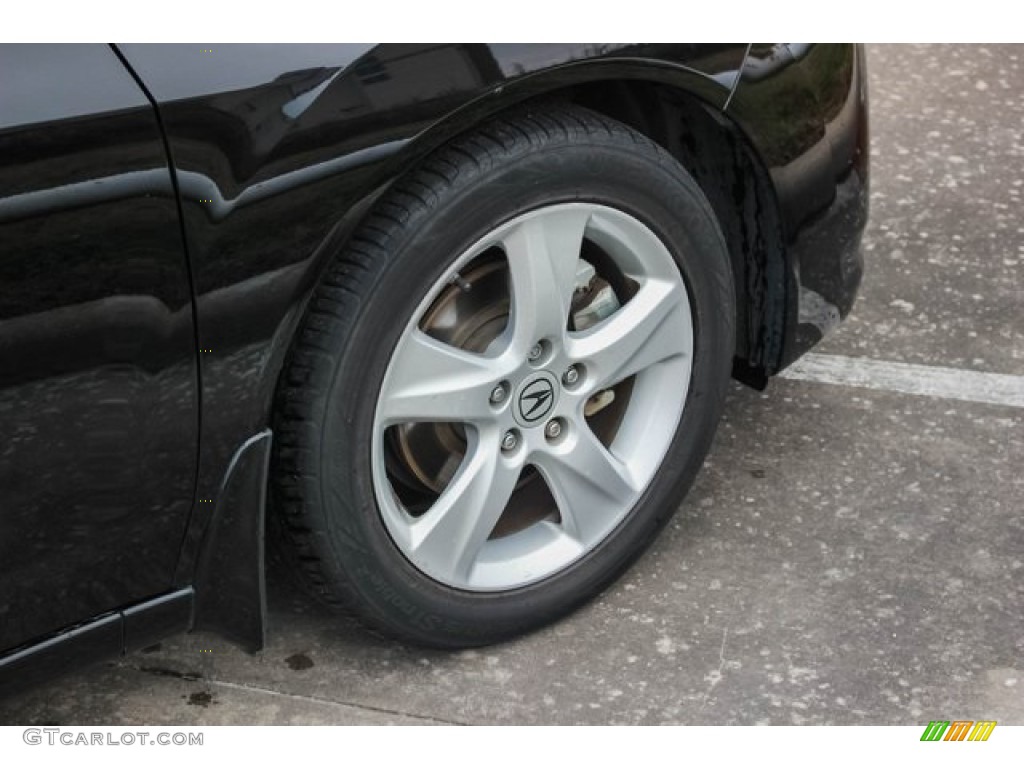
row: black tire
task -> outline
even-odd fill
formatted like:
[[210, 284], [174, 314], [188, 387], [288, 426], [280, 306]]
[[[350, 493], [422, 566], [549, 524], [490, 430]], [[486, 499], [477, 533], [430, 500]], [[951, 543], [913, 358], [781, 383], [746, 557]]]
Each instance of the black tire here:
[[[329, 268], [312, 299], [278, 385], [271, 490], [277, 530], [296, 565], [317, 596], [350, 611], [370, 627], [415, 644], [449, 649], [494, 643], [553, 621], [599, 593], [639, 556], [673, 514], [703, 463], [720, 415], [733, 354], [735, 298], [727, 250], [710, 205], [694, 180], [673, 157], [642, 135], [612, 120], [578, 107], [547, 105], [498, 118], [442, 148], [398, 181], [378, 203]], [[494, 227], [524, 212], [553, 203], [588, 200], [623, 210], [646, 224], [667, 245], [680, 270], [690, 296], [694, 333], [693, 367], [685, 409], [660, 469], [624, 522], [594, 550], [564, 570], [540, 582], [501, 592], [470, 592], [446, 586], [422, 574], [402, 554], [388, 534], [375, 501], [369, 462], [373, 409], [397, 337], [423, 297], [456, 256]]]

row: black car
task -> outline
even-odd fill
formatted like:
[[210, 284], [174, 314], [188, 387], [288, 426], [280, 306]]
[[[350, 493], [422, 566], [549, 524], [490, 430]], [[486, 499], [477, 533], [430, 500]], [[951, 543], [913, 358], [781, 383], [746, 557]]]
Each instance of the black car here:
[[551, 622], [605, 588], [643, 551], [677, 508], [708, 452], [730, 376], [758, 388], [834, 328], [851, 307], [863, 268], [858, 246], [867, 215], [868, 139], [863, 51], [853, 45], [381, 45], [0, 45], [0, 689], [103, 655], [125, 653], [182, 630], [209, 629], [252, 650], [264, 642], [264, 539], [321, 599], [404, 641], [447, 649], [491, 643]]

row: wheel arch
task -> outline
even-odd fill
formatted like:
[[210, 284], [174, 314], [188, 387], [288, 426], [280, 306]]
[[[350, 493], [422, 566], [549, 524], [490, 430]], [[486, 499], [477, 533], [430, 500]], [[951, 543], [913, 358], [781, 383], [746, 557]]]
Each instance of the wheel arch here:
[[570, 102], [617, 120], [642, 133], [670, 152], [693, 176], [710, 201], [729, 248], [737, 298], [735, 378], [761, 389], [775, 368], [785, 329], [785, 257], [779, 208], [768, 172], [756, 149], [726, 113], [734, 82], [728, 78], [716, 79], [682, 66], [653, 61], [604, 59], [566, 65], [534, 73], [500, 85], [432, 123], [400, 146], [365, 190], [360, 201], [347, 212], [322, 245], [306, 276], [304, 300], [277, 331], [263, 407], [268, 420], [288, 350], [301, 326], [305, 308], [331, 257], [356, 229], [378, 199], [394, 182], [444, 144], [501, 114], [530, 103]]

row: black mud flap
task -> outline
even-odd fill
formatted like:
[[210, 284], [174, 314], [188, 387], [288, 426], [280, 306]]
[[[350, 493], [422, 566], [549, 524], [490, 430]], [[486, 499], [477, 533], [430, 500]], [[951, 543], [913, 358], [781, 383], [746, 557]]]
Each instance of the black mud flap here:
[[194, 629], [211, 631], [251, 652], [259, 651], [264, 646], [266, 608], [264, 530], [267, 479], [272, 433], [268, 429], [247, 440], [235, 453], [223, 482], [214, 513], [203, 542], [195, 579], [196, 600]]

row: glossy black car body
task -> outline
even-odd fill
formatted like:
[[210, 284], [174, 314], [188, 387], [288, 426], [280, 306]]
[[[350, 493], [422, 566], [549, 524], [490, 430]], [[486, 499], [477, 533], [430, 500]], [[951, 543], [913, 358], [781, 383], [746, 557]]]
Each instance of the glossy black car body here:
[[263, 639], [263, 523], [271, 405], [285, 353], [324, 263], [397, 174], [480, 121], [529, 100], [570, 101], [604, 113], [648, 135], [672, 152], [702, 185], [729, 243], [739, 299], [736, 377], [757, 387], [813, 345], [850, 310], [862, 271], [858, 246], [867, 211], [867, 114], [862, 50], [855, 46], [741, 45], [604, 45], [0, 46], [0, 552], [0, 690], [93, 657], [138, 649], [170, 633], [205, 627], [255, 649]]

